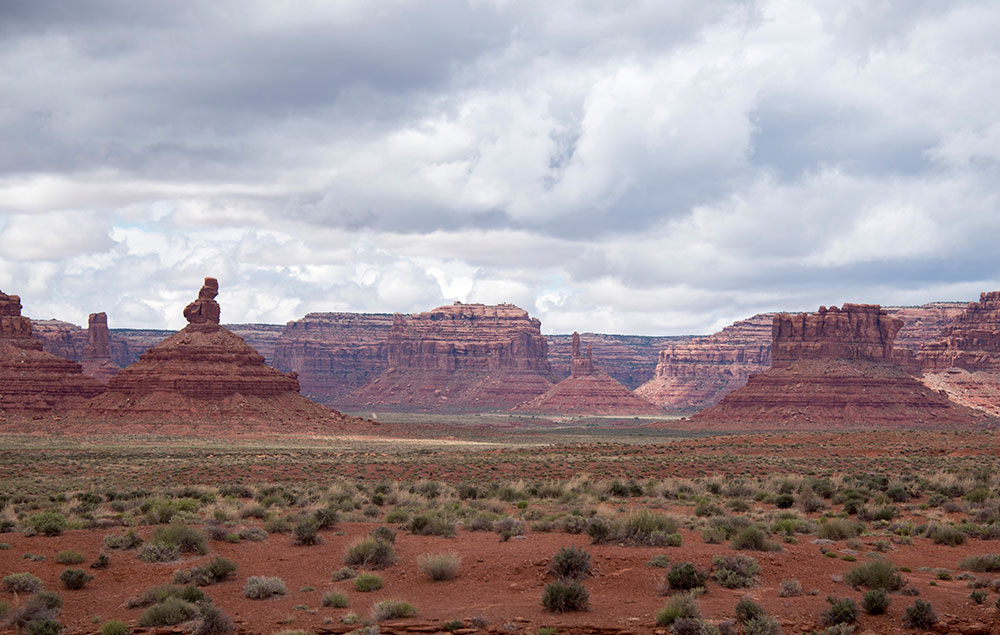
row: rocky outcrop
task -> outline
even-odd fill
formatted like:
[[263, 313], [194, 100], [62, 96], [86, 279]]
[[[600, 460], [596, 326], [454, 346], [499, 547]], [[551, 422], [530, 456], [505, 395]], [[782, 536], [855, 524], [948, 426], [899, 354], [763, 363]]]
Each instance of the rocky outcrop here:
[[66, 410], [104, 390], [101, 384], [83, 374], [81, 366], [43, 351], [42, 342], [33, 336], [31, 319], [21, 316], [20, 297], [0, 292], [0, 417], [33, 415]]
[[301, 397], [295, 374], [287, 375], [267, 366], [263, 357], [236, 335], [218, 324], [219, 310], [215, 298], [218, 288], [214, 279], [207, 278], [197, 300], [186, 307], [183, 313], [190, 323], [184, 328], [146, 351], [137, 363], [123, 370], [110, 381], [104, 394], [88, 402], [80, 412], [81, 416], [121, 419], [133, 421], [226, 420], [238, 425], [249, 419], [292, 424], [307, 422], [335, 423], [342, 415]]
[[491, 305], [455, 303], [424, 313], [407, 316], [396, 314], [389, 334], [386, 371], [346, 397], [344, 401], [363, 406], [438, 411], [481, 411], [507, 409], [545, 392], [555, 382], [547, 358], [547, 342], [540, 332], [540, 321], [529, 317], [526, 311], [510, 304]]
[[300, 319], [287, 323], [274, 344], [274, 366], [280, 370], [297, 372], [303, 395], [328, 405], [339, 405], [344, 396], [380, 375], [388, 368], [389, 335], [393, 325], [393, 314], [323, 313], [310, 313]]
[[796, 315], [776, 314], [772, 326], [772, 365], [770, 369], [750, 376], [746, 385], [724, 397], [717, 405], [702, 410], [693, 417], [693, 421], [708, 426], [782, 428], [848, 428], [870, 426], [922, 427], [929, 428], [978, 426], [972, 411], [954, 404], [943, 394], [928, 388], [893, 362], [893, 340], [902, 327], [902, 320], [892, 317], [877, 305], [845, 304], [841, 309], [821, 307], [817, 313]]
[[662, 414], [662, 409], [629, 391], [625, 386], [594, 365], [592, 350], [590, 346], [583, 353], [579, 333], [573, 333], [572, 340], [571, 376], [563, 380], [541, 395], [515, 407], [517, 411], [533, 413], [558, 414], [631, 415]]
[[[589, 333], [580, 334], [593, 349], [594, 356], [601, 361], [601, 368], [632, 391], [655, 376], [659, 352], [673, 345], [693, 340], [693, 336], [673, 336], [663, 337]], [[571, 374], [572, 345], [572, 335], [546, 335], [548, 346], [548, 357], [553, 373], [559, 378], [565, 378]]]
[[122, 369], [111, 361], [110, 346], [110, 336], [108, 325], [107, 315], [103, 312], [90, 314], [88, 320], [88, 343], [83, 349], [81, 356], [81, 363], [85, 374], [105, 384]]

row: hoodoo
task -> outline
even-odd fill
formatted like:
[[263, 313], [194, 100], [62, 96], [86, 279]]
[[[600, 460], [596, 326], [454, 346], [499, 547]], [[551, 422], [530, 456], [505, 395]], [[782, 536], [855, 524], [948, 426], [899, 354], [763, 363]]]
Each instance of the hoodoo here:
[[903, 320], [891, 317], [878, 305], [845, 304], [841, 309], [821, 307], [815, 314], [774, 315], [772, 327], [771, 369], [750, 376], [747, 385], [726, 396], [715, 406], [700, 411], [693, 418], [697, 423], [768, 427], [840, 427], [887, 426], [932, 428], [977, 425], [972, 411], [952, 403], [944, 394], [929, 389], [893, 362], [893, 341], [903, 325]]
[[562, 414], [592, 414], [617, 415], [662, 414], [662, 409], [636, 395], [615, 379], [594, 365], [591, 347], [587, 346], [586, 353], [582, 353], [579, 333], [574, 333], [572, 339], [571, 375], [551, 388], [543, 394], [516, 407], [515, 410], [526, 412]]
[[110, 338], [107, 316], [104, 312], [90, 314], [88, 320], [88, 344], [83, 348], [81, 362], [85, 374], [105, 384], [122, 369], [111, 361]]
[[42, 342], [33, 336], [31, 319], [21, 315], [20, 296], [0, 293], [0, 416], [30, 415], [65, 410], [98, 394], [104, 389], [100, 383], [84, 375], [79, 364], [57, 357], [43, 351]]
[[294, 374], [287, 375], [267, 366], [263, 357], [236, 335], [219, 325], [220, 308], [215, 299], [218, 293], [218, 282], [213, 278], [206, 278], [197, 298], [182, 311], [189, 323], [185, 328], [146, 351], [137, 362], [117, 374], [109, 383], [105, 393], [87, 403], [80, 411], [81, 416], [117, 418], [138, 421], [177, 421], [258, 420], [281, 422], [328, 422], [344, 416], [299, 395], [299, 384]]
[[1000, 291], [982, 293], [978, 302], [969, 303], [965, 311], [943, 332], [940, 340], [923, 346], [917, 355], [925, 384], [934, 388], [945, 391], [951, 399], [961, 404], [1000, 417]]
[[372, 407], [383, 407], [429, 411], [472, 411], [505, 410], [545, 392], [555, 382], [547, 358], [547, 343], [540, 331], [540, 322], [522, 309], [510, 304], [491, 305], [455, 303], [423, 313], [407, 316], [395, 314], [389, 337], [386, 371], [346, 397], [348, 403]]

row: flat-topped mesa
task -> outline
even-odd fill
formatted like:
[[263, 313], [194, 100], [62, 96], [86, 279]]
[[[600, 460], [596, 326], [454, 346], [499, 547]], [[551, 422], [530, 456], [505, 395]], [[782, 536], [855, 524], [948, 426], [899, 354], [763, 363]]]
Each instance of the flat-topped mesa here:
[[266, 365], [262, 356], [239, 337], [218, 324], [219, 308], [214, 299], [218, 291], [218, 282], [207, 277], [198, 299], [183, 310], [190, 323], [183, 329], [147, 350], [137, 362], [117, 374], [109, 383], [106, 393], [88, 403], [79, 415], [101, 418], [107, 417], [135, 421], [232, 421], [234, 425], [248, 419], [287, 423], [328, 422], [342, 416], [299, 395], [299, 386], [294, 373], [286, 375]]
[[547, 358], [547, 340], [540, 333], [540, 321], [530, 317], [526, 311], [510, 304], [491, 305], [455, 303], [426, 312], [407, 316], [396, 314], [388, 337], [387, 371], [344, 398], [352, 405], [421, 410], [478, 411], [505, 409], [545, 392], [554, 380]]
[[775, 315], [772, 328], [771, 365], [777, 368], [784, 367], [798, 360], [817, 359], [865, 360], [870, 362], [893, 363], [893, 340], [904, 324], [903, 320], [890, 317], [880, 305], [846, 303], [839, 309], [835, 306], [828, 309], [821, 306], [816, 313], [791, 315], [782, 313]]
[[943, 332], [939, 340], [924, 345], [917, 354], [923, 372], [939, 372], [950, 368], [963, 369], [969, 371], [1000, 371], [1000, 291], [982, 292], [979, 301], [968, 304], [965, 311], [954, 320]]
[[775, 314], [772, 329], [772, 365], [768, 370], [750, 376], [745, 386], [727, 395], [718, 404], [696, 413], [694, 420], [705, 425], [760, 428], [791, 427], [850, 428], [867, 426], [943, 428], [981, 426], [975, 413], [952, 402], [944, 394], [930, 389], [893, 362], [893, 340], [903, 324], [877, 305], [844, 304], [842, 309], [820, 307], [817, 313], [791, 316], [784, 314]]
[[81, 365], [44, 352], [41, 341], [33, 337], [31, 320], [21, 315], [20, 297], [0, 293], [0, 419], [9, 416], [30, 416], [69, 409], [85, 400], [98, 394], [104, 389], [101, 384], [83, 375]]
[[89, 314], [87, 331], [88, 341], [82, 352], [81, 363], [85, 374], [105, 384], [122, 369], [111, 361], [110, 333], [108, 327], [107, 313], [101, 312]]
[[183, 315], [190, 324], [218, 325], [220, 321], [220, 306], [214, 299], [218, 294], [219, 285], [215, 278], [205, 277], [203, 285], [199, 291], [198, 298], [193, 302], [187, 305], [183, 311]]

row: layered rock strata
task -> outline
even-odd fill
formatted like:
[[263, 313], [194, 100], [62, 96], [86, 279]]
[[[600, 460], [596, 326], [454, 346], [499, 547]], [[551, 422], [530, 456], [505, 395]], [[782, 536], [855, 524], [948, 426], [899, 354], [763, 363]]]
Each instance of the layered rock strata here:
[[84, 375], [79, 364], [55, 356], [43, 351], [42, 342], [33, 336], [31, 319], [21, 316], [21, 305], [19, 296], [0, 293], [0, 417], [44, 414], [53, 411], [62, 412], [102, 392], [103, 386], [98, 382]]
[[547, 358], [547, 341], [541, 334], [539, 320], [530, 317], [525, 310], [509, 304], [492, 305], [455, 303], [423, 313], [407, 316], [396, 314], [389, 334], [386, 371], [346, 397], [345, 402], [364, 406], [437, 411], [472, 411], [505, 410], [545, 392], [555, 382]]
[[[632, 391], [654, 377], [660, 351], [678, 344], [683, 344], [695, 339], [694, 336], [646, 336], [588, 333], [580, 333], [581, 337], [592, 347], [595, 358], [600, 360], [601, 368]], [[553, 373], [559, 378], [565, 378], [571, 374], [572, 347], [572, 336], [568, 334], [546, 335], [548, 346], [548, 357]]]
[[219, 325], [219, 306], [215, 299], [219, 286], [213, 278], [207, 278], [197, 300], [186, 307], [184, 313], [190, 324], [146, 351], [138, 362], [123, 370], [110, 381], [105, 393], [87, 403], [81, 410], [82, 415], [100, 418], [116, 418], [137, 421], [230, 420], [238, 423], [249, 419], [279, 422], [332, 421], [342, 415], [301, 397], [295, 374], [287, 375], [267, 366], [263, 357], [236, 335]]
[[579, 333], [573, 333], [572, 341], [571, 376], [561, 381], [539, 396], [517, 406], [515, 410], [532, 413], [561, 414], [632, 415], [661, 414], [663, 409], [636, 395], [615, 379], [594, 365], [592, 347], [588, 344], [585, 354], [582, 350]]
[[337, 405], [347, 394], [382, 374], [388, 367], [389, 335], [393, 325], [393, 314], [319, 313], [310, 313], [300, 319], [288, 323], [274, 343], [274, 366], [280, 370], [297, 372], [303, 394], [326, 405]]
[[822, 308], [814, 314], [775, 314], [772, 326], [772, 365], [770, 369], [750, 376], [746, 385], [724, 397], [718, 404], [697, 413], [692, 420], [703, 425], [774, 428], [795, 427], [805, 428], [902, 427], [938, 428], [976, 426], [977, 421], [972, 412], [953, 403], [944, 394], [931, 390], [893, 363], [893, 341], [903, 325], [902, 320], [892, 317], [878, 305], [845, 304], [842, 308]]
[[90, 314], [88, 320], [88, 343], [84, 346], [81, 356], [81, 363], [85, 374], [105, 384], [122, 369], [111, 361], [110, 336], [108, 325], [107, 315], [102, 312]]

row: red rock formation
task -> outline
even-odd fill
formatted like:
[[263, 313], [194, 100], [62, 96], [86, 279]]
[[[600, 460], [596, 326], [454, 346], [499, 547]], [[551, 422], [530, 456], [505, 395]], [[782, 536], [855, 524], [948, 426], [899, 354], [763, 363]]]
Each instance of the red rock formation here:
[[111, 361], [110, 348], [110, 336], [108, 326], [107, 315], [102, 312], [90, 314], [88, 320], [88, 343], [82, 351], [81, 360], [83, 373], [105, 384], [122, 369]]
[[[654, 377], [659, 352], [675, 344], [691, 341], [693, 336], [675, 336], [663, 337], [586, 333], [582, 333], [581, 337], [593, 348], [593, 355], [601, 360], [601, 369], [632, 390]], [[553, 373], [560, 379], [571, 375], [572, 345], [572, 335], [546, 335], [548, 346], [548, 357]]]
[[540, 321], [529, 317], [523, 309], [507, 304], [493, 306], [457, 303], [407, 317], [396, 313], [389, 338], [387, 371], [346, 397], [346, 401], [360, 405], [419, 410], [483, 411], [509, 408], [545, 392], [554, 381], [547, 359], [547, 342], [540, 332]]
[[389, 334], [393, 324], [393, 314], [317, 313], [310, 313], [301, 319], [288, 323], [274, 344], [274, 366], [280, 370], [297, 372], [303, 394], [326, 405], [338, 405], [344, 396], [378, 376], [388, 368]]
[[541, 395], [517, 406], [513, 410], [535, 413], [618, 415], [662, 414], [662, 409], [634, 394], [618, 381], [593, 365], [592, 348], [588, 345], [586, 353], [581, 353], [579, 333], [573, 333], [572, 340], [571, 376], [560, 382]]
[[882, 427], [964, 427], [978, 425], [972, 412], [953, 403], [943, 394], [931, 390], [893, 363], [893, 340], [902, 326], [902, 320], [891, 317], [877, 305], [845, 304], [842, 309], [821, 307], [817, 314], [775, 315], [772, 328], [772, 368], [749, 378], [747, 385], [724, 397], [718, 404], [697, 413], [692, 420], [703, 425], [723, 427], [861, 427], [871, 425]]
[[110, 381], [104, 394], [88, 402], [80, 412], [82, 416], [140, 421], [215, 420], [222, 419], [239, 423], [249, 419], [288, 423], [315, 422], [333, 423], [343, 416], [299, 395], [299, 386], [294, 374], [286, 375], [265, 365], [263, 357], [240, 338], [218, 324], [219, 306], [214, 300], [218, 287], [213, 278], [207, 278], [198, 299], [183, 311], [189, 322], [185, 328], [146, 351], [137, 363], [123, 370]]
[[20, 297], [0, 293], [0, 417], [30, 415], [65, 410], [103, 391], [101, 384], [83, 375], [80, 365], [57, 357], [43, 351], [42, 342], [32, 336], [32, 324], [29, 318], [21, 316]]

